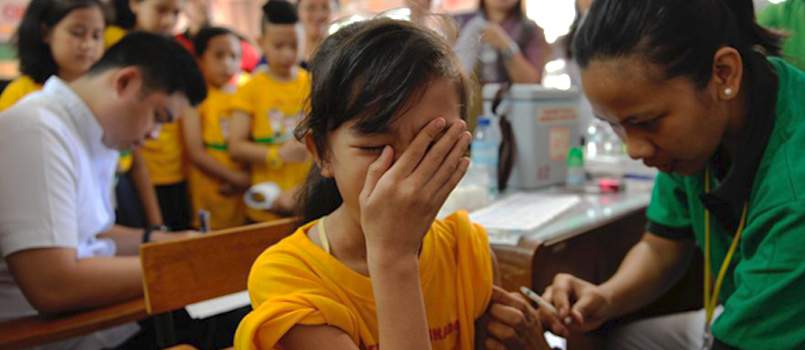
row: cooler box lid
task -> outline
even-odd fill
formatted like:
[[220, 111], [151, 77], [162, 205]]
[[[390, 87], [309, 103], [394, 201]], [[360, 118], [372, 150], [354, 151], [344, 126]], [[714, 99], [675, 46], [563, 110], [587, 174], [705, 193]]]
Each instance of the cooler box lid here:
[[[577, 87], [572, 87], [568, 90], [563, 90], [550, 88], [546, 88], [537, 84], [513, 84], [509, 90], [509, 97], [514, 100], [545, 100], [568, 99], [573, 99], [579, 97], [579, 91]], [[501, 84], [487, 84], [483, 86], [482, 92], [484, 100], [491, 100], [500, 88]]]

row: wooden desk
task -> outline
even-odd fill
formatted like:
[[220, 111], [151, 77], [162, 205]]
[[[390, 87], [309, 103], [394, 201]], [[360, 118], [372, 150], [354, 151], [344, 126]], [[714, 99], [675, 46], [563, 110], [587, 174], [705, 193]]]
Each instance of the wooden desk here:
[[[543, 290], [546, 276], [552, 279], [557, 272], [584, 272], [585, 276], [595, 277], [602, 274], [593, 270], [610, 270], [605, 266], [597, 266], [601, 256], [612, 258], [613, 252], [623, 250], [624, 254], [617, 258], [619, 263], [627, 249], [637, 241], [644, 231], [644, 211], [648, 204], [650, 197], [648, 190], [636, 190], [615, 194], [591, 195], [582, 195], [580, 203], [550, 222], [522, 236], [516, 245], [493, 244], [493, 248], [497, 254], [505, 287], [517, 290], [523, 285], [536, 287], [537, 292]], [[608, 249], [599, 249], [599, 243], [603, 244]], [[556, 190], [549, 190], [545, 192], [559, 192]]]
[[82, 312], [49, 316], [40, 315], [11, 320], [0, 323], [0, 349], [19, 349], [66, 339], [90, 333], [99, 330], [143, 319], [147, 317], [144, 300], [141, 298], [114, 305]]
[[[580, 203], [547, 224], [523, 236], [516, 245], [493, 244], [500, 266], [504, 287], [509, 290], [519, 290], [520, 286], [530, 286], [540, 294], [558, 273], [567, 273], [597, 284], [605, 281], [614, 274], [630, 248], [640, 240], [645, 230], [645, 210], [650, 199], [650, 189], [642, 188], [616, 194], [594, 195], [583, 195]], [[686, 276], [661, 299], [630, 318], [701, 308], [701, 258], [693, 258], [695, 263]], [[572, 350], [581, 349], [602, 349], [605, 330], [585, 335], [573, 335], [568, 340], [568, 348]]]

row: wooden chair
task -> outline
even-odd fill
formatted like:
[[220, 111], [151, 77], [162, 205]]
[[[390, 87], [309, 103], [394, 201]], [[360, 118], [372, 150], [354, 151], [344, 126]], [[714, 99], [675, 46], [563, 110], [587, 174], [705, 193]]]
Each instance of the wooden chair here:
[[0, 349], [20, 349], [49, 343], [87, 334], [107, 328], [143, 319], [147, 317], [144, 299], [140, 298], [118, 304], [86, 311], [56, 315], [38, 315], [5, 321], [0, 324]]
[[265, 249], [292, 233], [297, 219], [284, 219], [276, 221], [211, 232], [200, 236], [182, 240], [150, 243], [141, 246], [140, 253], [143, 270], [144, 293], [147, 313], [155, 316], [158, 345], [162, 348], [176, 344], [170, 312], [198, 302], [246, 290], [248, 274], [254, 261]]

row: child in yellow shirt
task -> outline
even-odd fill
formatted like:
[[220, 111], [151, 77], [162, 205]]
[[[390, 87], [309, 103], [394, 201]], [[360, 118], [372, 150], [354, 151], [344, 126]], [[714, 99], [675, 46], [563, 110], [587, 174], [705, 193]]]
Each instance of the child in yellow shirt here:
[[16, 44], [21, 71], [23, 75], [13, 81], [5, 88], [0, 96], [0, 111], [5, 110], [30, 93], [41, 90], [46, 80], [52, 76], [56, 76], [65, 81], [69, 82], [84, 74], [103, 54], [102, 34], [105, 27], [102, 6], [98, 0], [73, 0], [69, 1], [33, 0], [28, 6], [18, 29]]
[[[235, 337], [235, 349], [465, 349], [474, 349], [475, 323], [489, 305], [493, 292], [493, 264], [485, 229], [471, 222], [464, 211], [442, 220], [435, 220], [436, 213], [468, 168], [469, 160], [464, 156], [471, 138], [462, 119], [466, 113], [466, 85], [450, 46], [437, 34], [404, 21], [376, 19], [347, 26], [325, 40], [312, 62], [313, 87], [309, 112], [295, 134], [304, 141], [315, 162], [301, 196], [304, 224], [294, 234], [264, 252], [253, 265], [248, 284], [253, 310], [241, 323]], [[548, 349], [543, 339], [532, 349]]]
[[[182, 135], [179, 120], [163, 124], [155, 138], [147, 140], [141, 148], [135, 151], [140, 153], [151, 182], [155, 189], [160, 211], [164, 220], [164, 224], [174, 230], [183, 230], [189, 227], [191, 220], [190, 200], [187, 187], [187, 172]], [[129, 2], [130, 9], [135, 18], [134, 29], [167, 36], [171, 36], [179, 18], [179, 14], [184, 6], [185, 0], [133, 0]], [[114, 44], [126, 34], [127, 30], [116, 26], [110, 26], [104, 34], [104, 41], [107, 46]]]
[[[118, 165], [118, 171], [121, 177], [127, 187], [135, 188], [143, 202], [143, 208], [149, 218], [149, 225], [154, 226], [166, 224], [170, 229], [181, 230], [188, 228], [191, 216], [186, 181], [186, 172], [181, 135], [178, 121], [163, 124], [156, 138], [147, 140], [141, 148], [131, 151], [121, 152], [121, 159]], [[127, 34], [130, 29], [171, 36], [174, 28], [178, 22], [178, 16], [186, 0], [134, 0], [128, 2], [126, 10], [134, 16], [134, 24], [132, 28], [124, 28], [114, 25], [107, 26], [103, 36], [104, 44], [107, 48], [115, 44]], [[122, 190], [119, 185], [118, 194], [123, 197], [131, 197], [130, 190]], [[136, 208], [127, 208], [125, 212], [136, 212]], [[150, 217], [158, 216], [158, 225]]]
[[172, 36], [179, 19], [179, 15], [187, 0], [132, 0], [127, 2], [125, 7], [121, 6], [119, 9], [117, 2], [115, 5], [118, 16], [128, 15], [134, 18], [133, 25], [129, 23], [124, 27], [120, 25], [109, 25], [105, 30], [103, 39], [104, 43], [107, 48], [116, 43], [126, 35], [129, 30], [139, 30], [167, 36]]
[[[194, 39], [194, 45], [199, 65], [207, 83], [207, 98], [196, 110], [192, 110], [182, 117], [182, 127], [186, 151], [191, 162], [189, 181], [192, 206], [194, 213], [204, 209], [210, 213], [210, 229], [220, 229], [246, 224], [245, 207], [242, 197], [243, 192], [250, 184], [250, 178], [244, 167], [232, 160], [228, 153], [228, 144], [227, 140], [230, 121], [229, 107], [235, 87], [227, 83], [239, 72], [240, 56], [240, 39], [228, 29], [217, 27], [207, 27], [198, 32]], [[194, 226], [199, 228], [198, 215], [194, 217]]]
[[298, 20], [294, 6], [288, 2], [271, 0], [263, 8], [262, 34], [260, 44], [268, 60], [268, 69], [254, 73], [250, 81], [238, 89], [232, 107], [234, 111], [230, 141], [230, 153], [234, 159], [248, 163], [251, 169], [252, 185], [270, 182], [276, 184], [283, 191], [270, 210], [247, 209], [248, 217], [255, 221], [269, 221], [290, 213], [295, 205], [294, 196], [298, 187], [302, 183], [309, 168], [309, 161], [304, 145], [292, 138], [292, 131], [301, 118], [310, 88], [310, 79], [308, 73], [297, 66], [297, 37], [295, 25]]

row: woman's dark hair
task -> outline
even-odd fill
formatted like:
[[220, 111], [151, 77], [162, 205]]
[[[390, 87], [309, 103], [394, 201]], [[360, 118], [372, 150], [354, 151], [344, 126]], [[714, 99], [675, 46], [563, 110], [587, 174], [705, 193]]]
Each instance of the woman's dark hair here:
[[634, 56], [661, 67], [666, 79], [682, 76], [690, 78], [700, 89], [710, 81], [714, 53], [724, 46], [734, 47], [742, 56], [745, 69], [749, 71], [763, 70], [772, 73], [764, 55], [778, 55], [780, 48], [780, 37], [755, 23], [753, 0], [595, 0], [573, 39], [573, 53], [582, 69], [589, 65], [590, 60]]
[[47, 32], [51, 30], [72, 11], [90, 7], [96, 7], [103, 12], [103, 8], [99, 0], [32, 0], [28, 6], [16, 34], [16, 43], [21, 72], [40, 84], [44, 83], [49, 77], [58, 73], [59, 68], [51, 52], [50, 47], [44, 40]]
[[[512, 10], [512, 15], [514, 15], [514, 18], [519, 19], [523, 17], [524, 17], [522, 0], [518, 0], [514, 6]], [[486, 0], [480, 0], [479, 6], [479, 10], [485, 14], [486, 14]]]
[[237, 34], [226, 28], [220, 27], [205, 27], [200, 30], [193, 39], [193, 43], [195, 51], [197, 57], [201, 57], [205, 52], [211, 39], [223, 35], [232, 35], [237, 38], [240, 39]]
[[[309, 110], [305, 118], [295, 131], [296, 137], [301, 140], [307, 135], [311, 136], [320, 159], [328, 154], [327, 135], [348, 121], [355, 120], [354, 129], [359, 132], [370, 133], [386, 131], [396, 118], [403, 114], [423, 95], [428, 84], [435, 79], [446, 78], [453, 81], [461, 103], [460, 110], [463, 119], [467, 114], [467, 82], [449, 44], [436, 33], [408, 22], [383, 18], [377, 18], [347, 26], [325, 39], [311, 61], [312, 85]], [[340, 206], [342, 201], [334, 179], [321, 177], [319, 167], [313, 166], [299, 197], [301, 222], [308, 222], [329, 214]]]

